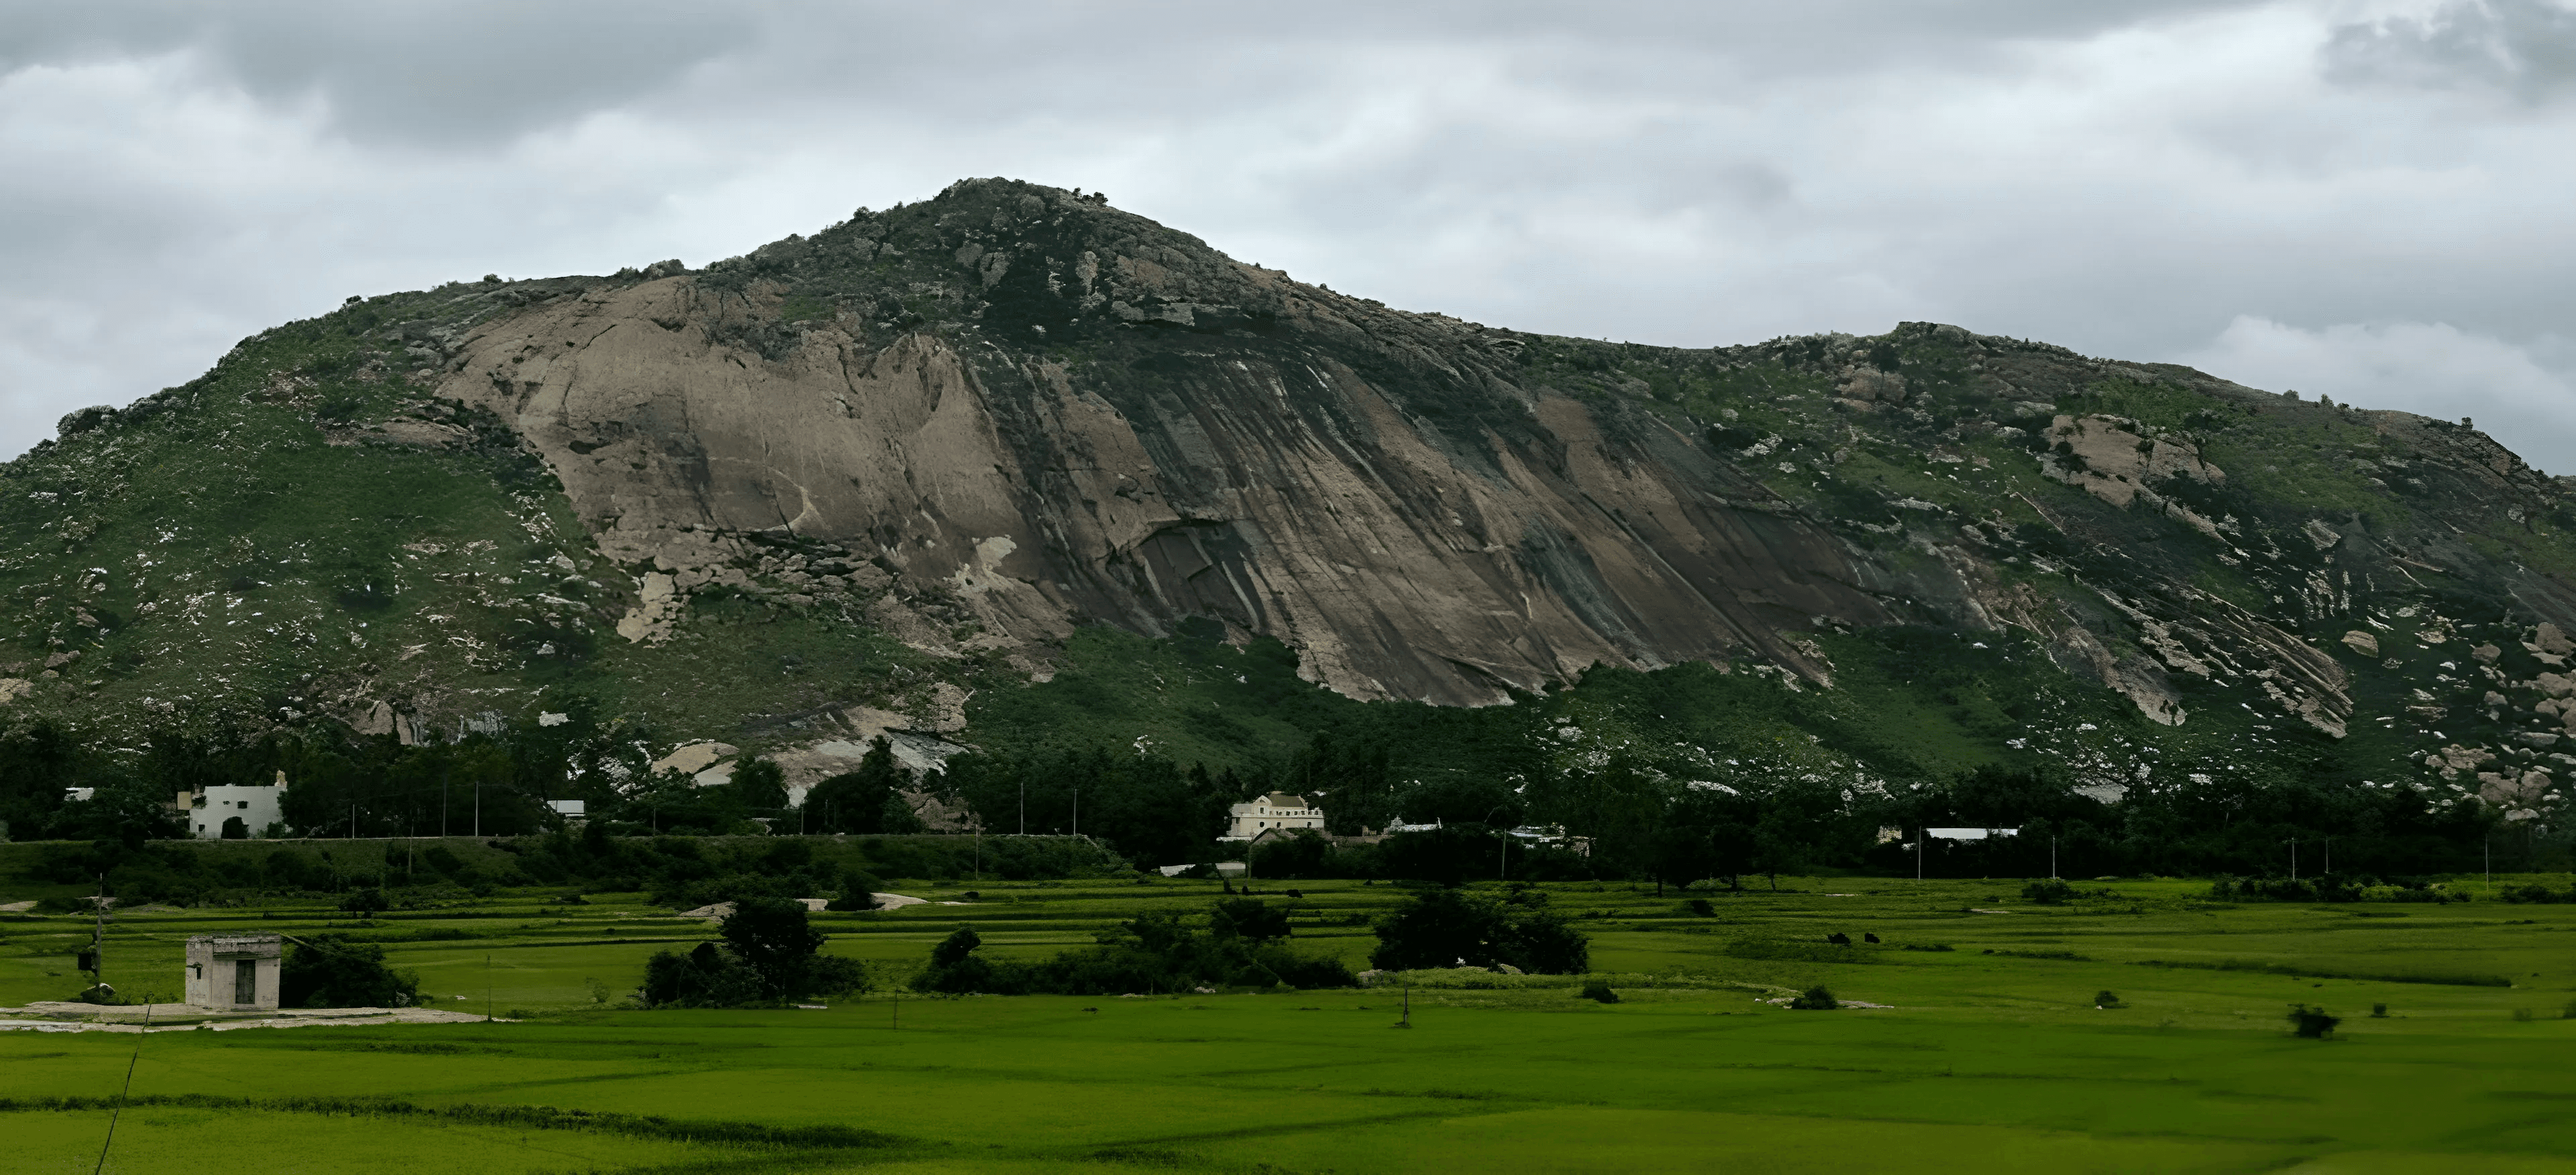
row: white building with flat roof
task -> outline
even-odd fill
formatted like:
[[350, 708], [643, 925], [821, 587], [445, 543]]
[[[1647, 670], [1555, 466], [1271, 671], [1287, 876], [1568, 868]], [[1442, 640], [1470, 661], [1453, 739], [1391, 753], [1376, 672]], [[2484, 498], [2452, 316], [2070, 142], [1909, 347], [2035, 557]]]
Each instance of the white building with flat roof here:
[[178, 792], [173, 807], [183, 810], [189, 822], [189, 834], [196, 839], [259, 839], [272, 824], [283, 824], [282, 803], [287, 787], [285, 772], [279, 771], [274, 785], [213, 785], [200, 792]]
[[1224, 841], [1249, 841], [1275, 829], [1312, 829], [1322, 834], [1325, 826], [1324, 812], [1308, 803], [1304, 797], [1280, 792], [1272, 792], [1249, 801], [1232, 805], [1229, 810], [1230, 820], [1227, 834], [1217, 839]]
[[202, 935], [187, 939], [185, 950], [185, 1001], [193, 1007], [222, 1011], [241, 1010], [276, 1011], [280, 1005], [283, 943], [280, 935]]

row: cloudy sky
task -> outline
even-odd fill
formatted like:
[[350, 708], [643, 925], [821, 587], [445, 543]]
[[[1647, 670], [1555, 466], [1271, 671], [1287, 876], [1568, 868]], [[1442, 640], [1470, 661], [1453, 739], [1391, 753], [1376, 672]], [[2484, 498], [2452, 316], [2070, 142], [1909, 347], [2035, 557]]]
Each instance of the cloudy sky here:
[[125, 401], [195, 376], [243, 335], [368, 294], [478, 276], [602, 272], [673, 256], [697, 265], [870, 208], [929, 197], [956, 177], [1001, 175], [1096, 191], [1244, 258], [1394, 304], [1529, 330], [1695, 346], [1932, 319], [2129, 359], [2182, 361], [2251, 385], [2475, 420], [2547, 471], [2576, 473], [2576, 7], [2576, 0], [2285, 0], [2275, 3], [2024, 0], [1305, 3], [544, 3], [540, 2], [0, 3], [0, 457], [21, 453], [72, 407]]

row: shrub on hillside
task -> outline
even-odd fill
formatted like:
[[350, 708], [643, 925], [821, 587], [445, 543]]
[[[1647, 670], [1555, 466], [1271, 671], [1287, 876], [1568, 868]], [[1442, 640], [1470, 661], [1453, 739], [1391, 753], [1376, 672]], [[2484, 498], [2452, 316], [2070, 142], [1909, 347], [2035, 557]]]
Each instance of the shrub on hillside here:
[[1820, 985], [1809, 988], [1803, 993], [1791, 999], [1786, 1006], [1792, 1010], [1836, 1010], [1841, 1006], [1838, 1000], [1828, 989]]
[[2292, 1004], [2287, 1015], [2297, 1037], [2312, 1039], [2322, 1039], [2330, 1036], [2341, 1019], [2328, 1014], [2321, 1008], [2298, 1004]]

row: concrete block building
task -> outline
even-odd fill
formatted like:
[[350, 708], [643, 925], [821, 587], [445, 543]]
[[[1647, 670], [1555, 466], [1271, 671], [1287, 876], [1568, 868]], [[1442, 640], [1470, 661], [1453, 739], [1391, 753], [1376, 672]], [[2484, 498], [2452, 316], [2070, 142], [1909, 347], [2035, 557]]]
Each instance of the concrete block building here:
[[279, 771], [274, 785], [214, 785], [201, 792], [179, 792], [172, 807], [184, 810], [192, 837], [199, 839], [257, 839], [270, 825], [283, 823], [282, 803], [288, 785], [283, 771]]
[[218, 935], [189, 937], [185, 950], [185, 1000], [190, 1006], [221, 1011], [275, 1011], [280, 1005], [283, 941], [279, 935]]

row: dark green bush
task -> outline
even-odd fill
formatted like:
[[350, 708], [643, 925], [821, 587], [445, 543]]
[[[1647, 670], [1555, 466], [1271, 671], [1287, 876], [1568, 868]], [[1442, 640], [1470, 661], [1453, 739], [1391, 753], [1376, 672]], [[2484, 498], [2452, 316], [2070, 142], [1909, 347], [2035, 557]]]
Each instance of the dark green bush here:
[[1809, 988], [1806, 992], [1792, 999], [1787, 1006], [1790, 1010], [1834, 1010], [1840, 1008], [1840, 1003], [1828, 989], [1820, 985]]
[[[980, 937], [963, 927], [933, 949], [930, 963], [912, 982], [919, 989], [961, 993], [1102, 995], [1175, 992], [1201, 987], [1356, 987], [1357, 979], [1337, 960], [1301, 955], [1269, 940], [1232, 929], [1198, 931], [1179, 912], [1157, 911], [1139, 915], [1102, 934], [1097, 947], [1061, 952], [1049, 960], [992, 962], [979, 956]], [[1230, 927], [1264, 926], [1269, 918], [1254, 899], [1239, 899], [1226, 917]]]
[[2062, 904], [2073, 900], [2077, 895], [2075, 888], [2063, 880], [2051, 878], [2031, 882], [2023, 887], [2021, 894], [2024, 899], [2039, 904], [2049, 905]]
[[2340, 1018], [2327, 1014], [2323, 1009], [2300, 1004], [2292, 1004], [2287, 1015], [2297, 1037], [2312, 1039], [2323, 1039], [2329, 1037], [2340, 1022]]
[[1546, 894], [1535, 890], [1517, 890], [1502, 900], [1464, 890], [1438, 889], [1415, 896], [1375, 923], [1379, 944], [1370, 957], [1372, 966], [1387, 970], [1512, 965], [1527, 973], [1578, 974], [1589, 969], [1588, 941], [1561, 916], [1546, 907]]
[[419, 982], [417, 972], [395, 970], [385, 965], [385, 949], [380, 945], [353, 941], [346, 935], [323, 934], [294, 943], [281, 964], [280, 1006], [300, 1008], [341, 1007], [403, 1007], [419, 1002]]
[[1620, 998], [1604, 979], [1587, 979], [1580, 991], [1580, 998], [1588, 999], [1601, 1003], [1607, 1004], [1620, 1002]]

